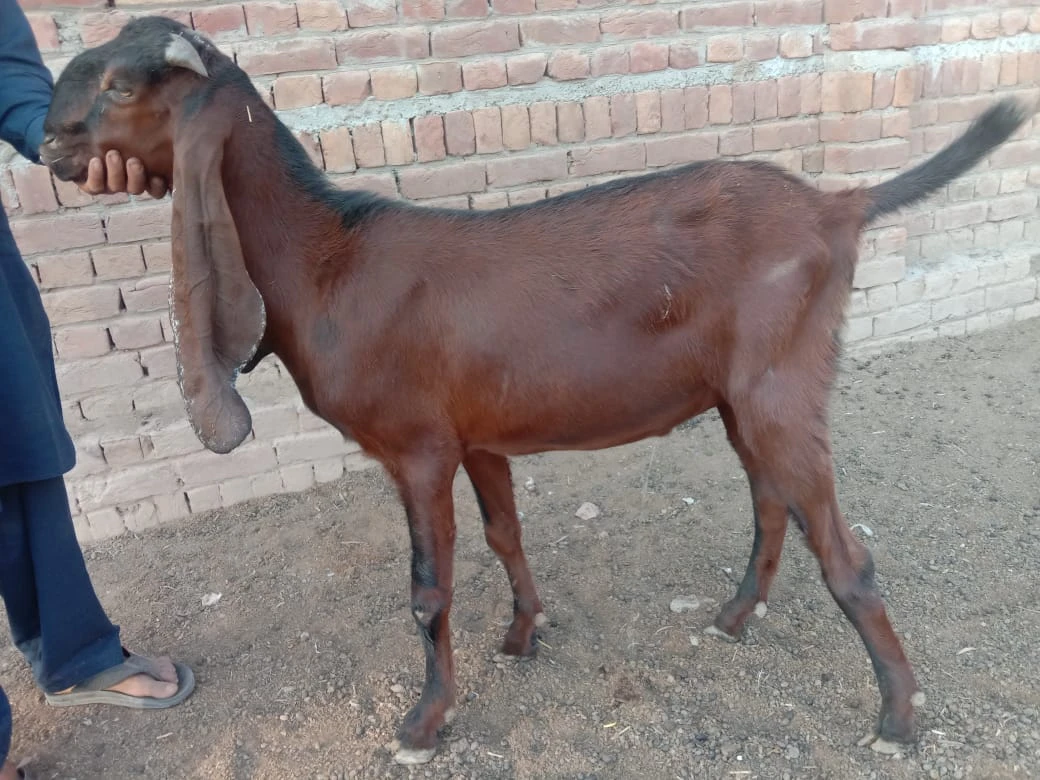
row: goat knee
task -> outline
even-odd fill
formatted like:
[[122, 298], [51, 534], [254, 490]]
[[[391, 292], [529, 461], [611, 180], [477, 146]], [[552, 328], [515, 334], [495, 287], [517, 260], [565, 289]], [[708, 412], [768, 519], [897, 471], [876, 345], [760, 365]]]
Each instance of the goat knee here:
[[432, 640], [436, 640], [436, 631], [441, 616], [447, 612], [450, 606], [450, 597], [441, 587], [418, 587], [413, 594], [411, 603], [412, 615], [423, 634]]

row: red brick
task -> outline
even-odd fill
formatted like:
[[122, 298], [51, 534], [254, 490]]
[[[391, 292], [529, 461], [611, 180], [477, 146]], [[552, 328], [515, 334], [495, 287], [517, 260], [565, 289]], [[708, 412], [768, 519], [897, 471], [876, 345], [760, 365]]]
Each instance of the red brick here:
[[504, 192], [495, 192], [493, 193], [480, 193], [471, 195], [470, 200], [471, 208], [475, 210], [488, 210], [504, 208], [508, 206], [508, 195]]
[[731, 122], [733, 102], [731, 88], [727, 85], [715, 85], [709, 88], [708, 113], [708, 118], [711, 124], [727, 124]]
[[776, 80], [764, 81], [755, 83], [755, 119], [769, 119], [776, 118], [778, 114], [778, 85]]
[[352, 138], [355, 159], [358, 167], [382, 167], [385, 163], [385, 157], [382, 136], [381, 127], [377, 122], [352, 128]]
[[1029, 18], [1028, 12], [1024, 9], [1010, 9], [1001, 13], [1000, 18], [1000, 29], [1002, 34], [1006, 36], [1016, 35], [1026, 30]]
[[659, 132], [661, 128], [661, 112], [660, 93], [656, 91], [644, 91], [636, 94], [637, 133], [642, 134]]
[[910, 154], [909, 142], [901, 139], [887, 139], [875, 142], [859, 144], [831, 144], [825, 148], [825, 168], [831, 172], [852, 173], [904, 167], [909, 160]]
[[702, 63], [701, 53], [699, 47], [690, 43], [681, 42], [669, 44], [669, 49], [668, 66], [675, 69], [691, 69], [698, 66]]
[[278, 77], [274, 83], [273, 93], [276, 109], [281, 110], [293, 109], [316, 105], [323, 102], [322, 88], [320, 78], [316, 75], [290, 75]]
[[351, 174], [334, 177], [333, 181], [338, 188], [350, 191], [360, 191], [376, 193], [394, 199], [399, 197], [396, 181], [392, 173], [386, 173], [356, 172]]
[[336, 54], [331, 40], [320, 38], [303, 38], [294, 40], [276, 41], [267, 41], [242, 44], [237, 53], [237, 64], [249, 74], [253, 76], [308, 70], [328, 70], [336, 67]]
[[347, 5], [347, 16], [350, 28], [366, 27], [393, 23], [397, 20], [396, 5], [395, 0], [351, 0]]
[[230, 35], [246, 34], [247, 30], [245, 17], [242, 5], [219, 5], [195, 9], [191, 13], [191, 23], [194, 28], [212, 39], [219, 40]]
[[43, 52], [49, 52], [60, 48], [60, 40], [56, 23], [52, 15], [48, 13], [34, 13], [28, 12], [26, 16], [28, 20], [38, 47]]
[[462, 70], [460, 65], [455, 62], [420, 63], [417, 67], [418, 79], [418, 90], [420, 94], [447, 94], [462, 90]]
[[936, 20], [923, 20], [905, 18], [876, 20], [835, 25], [831, 26], [830, 43], [833, 51], [884, 49], [904, 49], [919, 45], [938, 43], [941, 37], [941, 23]]
[[505, 60], [501, 58], [495, 58], [464, 63], [462, 67], [462, 78], [465, 89], [470, 90], [492, 89], [507, 86], [507, 73]]
[[630, 69], [628, 46], [605, 46], [596, 48], [591, 55], [590, 62], [590, 72], [592, 76], [628, 73]]
[[106, 43], [115, 37], [131, 18], [129, 14], [121, 11], [108, 11], [110, 12], [84, 14], [79, 17], [78, 24], [81, 39], [84, 46], [93, 47]]
[[320, 138], [326, 170], [333, 172], [347, 172], [354, 171], [356, 167], [349, 127], [343, 126], [324, 131], [320, 134]]
[[70, 214], [40, 219], [24, 220], [16, 220], [11, 225], [12, 234], [21, 252], [26, 255], [41, 252], [48, 252], [103, 243], [105, 239], [99, 215], [86, 213]]
[[1037, 196], [1032, 193], [1023, 192], [1018, 194], [1001, 197], [990, 202], [988, 216], [989, 221], [1001, 221], [1032, 214], [1037, 208]]
[[763, 61], [777, 57], [779, 39], [776, 34], [767, 32], [753, 32], [745, 34], [745, 58], [754, 61]]
[[889, 5], [888, 14], [890, 17], [905, 16], [910, 16], [918, 19], [926, 14], [926, 0], [890, 0]]
[[445, 16], [451, 19], [474, 18], [482, 18], [488, 15], [488, 4], [487, 0], [445, 0]]
[[415, 158], [415, 152], [410, 130], [410, 123], [404, 120], [384, 120], [381, 124], [382, 135], [386, 160], [388, 165], [402, 165], [412, 163]]
[[310, 30], [335, 31], [345, 30], [348, 26], [346, 13], [342, 5], [336, 0], [297, 0], [298, 22], [301, 29]]
[[324, 169], [324, 162], [320, 147], [320, 141], [316, 134], [305, 131], [293, 131], [292, 134], [301, 145], [313, 164], [320, 169]]
[[697, 129], [705, 126], [708, 121], [708, 110], [710, 101], [708, 88], [703, 86], [696, 86], [684, 88], [684, 112], [686, 129]]
[[571, 143], [583, 140], [584, 136], [584, 126], [585, 122], [581, 104], [576, 102], [563, 102], [556, 105], [558, 135], [560, 142]]
[[372, 94], [370, 77], [368, 71], [348, 71], [329, 74], [323, 77], [323, 89], [325, 101], [330, 105], [356, 104], [361, 102]]
[[971, 18], [961, 17], [948, 17], [941, 20], [941, 25], [940, 38], [941, 42], [958, 42], [970, 38], [971, 22]]
[[562, 17], [541, 17], [520, 21], [520, 33], [523, 45], [560, 46], [560, 45], [597, 42], [600, 38], [600, 25], [598, 16], [591, 14]]
[[798, 76], [786, 76], [778, 79], [778, 116], [782, 118], [790, 117], [801, 113], [801, 83]]
[[752, 136], [752, 129], [749, 127], [742, 127], [722, 132], [719, 137], [719, 154], [725, 156], [739, 156], [751, 153], [753, 149]]
[[50, 173], [46, 167], [33, 165], [14, 168], [11, 172], [21, 206], [22, 213], [27, 215], [57, 210], [58, 204]]
[[886, 114], [882, 119], [882, 137], [893, 137], [908, 138], [911, 132], [910, 111], [902, 110], [891, 114]]
[[875, 74], [873, 88], [872, 107], [876, 109], [886, 108], [891, 105], [895, 87], [895, 74], [890, 71], [883, 71]]
[[630, 69], [632, 73], [643, 73], [664, 70], [668, 68], [669, 62], [669, 45], [647, 41], [637, 41], [630, 46]]
[[89, 255], [85, 252], [65, 252], [61, 254], [42, 256], [36, 259], [33, 264], [38, 268], [41, 289], [90, 284], [94, 277], [94, 272]]
[[800, 75], [802, 102], [801, 113], [808, 114], [818, 114], [821, 110], [821, 104], [822, 80], [820, 74], [816, 73]]
[[823, 116], [819, 118], [819, 140], [826, 142], [859, 142], [879, 139], [881, 137], [882, 117], [880, 113], [864, 113], [862, 114], [850, 114]]
[[847, 112], [867, 110], [872, 106], [874, 73], [868, 72], [835, 71], [825, 71], [822, 75], [822, 111], [838, 111]]
[[245, 3], [244, 8], [247, 28], [250, 35], [274, 35], [295, 30], [297, 26], [297, 14], [296, 7], [293, 3], [259, 2], [254, 1]]
[[512, 191], [508, 193], [508, 201], [510, 206], [520, 205], [539, 201], [545, 199], [546, 195], [546, 188], [542, 187], [531, 187]]
[[448, 155], [461, 156], [475, 153], [475, 131], [472, 116], [468, 111], [455, 111], [447, 113], [444, 117], [446, 148]]
[[1012, 53], [1010, 54], [1005, 54], [1001, 56], [1001, 64], [999, 76], [999, 85], [1004, 86], [1012, 86], [1018, 83], [1018, 59], [1017, 54]]
[[813, 52], [813, 37], [810, 33], [801, 31], [789, 31], [781, 34], [779, 42], [779, 50], [782, 57], [789, 58], [803, 58], [811, 56]]
[[402, 17], [406, 20], [436, 21], [443, 18], [445, 14], [445, 9], [444, 0], [401, 0], [400, 4]]
[[58, 357], [63, 360], [69, 360], [81, 358], [97, 357], [108, 354], [112, 349], [108, 330], [102, 326], [94, 324], [90, 325], [56, 328], [53, 333], [56, 352]]
[[685, 127], [684, 105], [685, 101], [683, 89], [678, 88], [661, 90], [661, 130], [666, 133], [682, 131]]
[[540, 53], [535, 53], [515, 56], [507, 59], [507, 78], [510, 85], [530, 84], [539, 81], [545, 74], [547, 63], [547, 55]]
[[999, 82], [1002, 60], [999, 54], [983, 56], [980, 70], [979, 91], [991, 91], [995, 89]]
[[477, 54], [503, 53], [519, 49], [519, 29], [517, 23], [503, 20], [497, 21], [466, 23], [443, 28], [435, 27], [431, 34], [431, 50], [435, 57], [458, 57]]
[[707, 27], [729, 27], [750, 28], [754, 25], [753, 2], [729, 2], [705, 3], [699, 2], [691, 6], [684, 8], [680, 11], [680, 24], [684, 30], [697, 29]]
[[413, 130], [418, 160], [422, 162], [441, 160], [446, 157], [444, 126], [442, 117], [438, 115], [429, 115], [413, 119]]
[[755, 25], [766, 27], [802, 24], [820, 24], [823, 20], [823, 0], [756, 0], [755, 5]]
[[827, 23], [836, 23], [849, 22], [871, 18], [884, 18], [887, 14], [888, 0], [824, 0], [824, 14], [823, 21]]
[[731, 113], [732, 122], [736, 124], [745, 124], [750, 122], [754, 119], [755, 111], [755, 85], [751, 83], [732, 84], [731, 91], [732, 104]]
[[94, 249], [91, 253], [93, 265], [97, 279], [105, 280], [135, 278], [144, 273], [145, 267], [141, 249], [138, 245], [129, 244]]
[[166, 237], [170, 235], [172, 212], [172, 201], [165, 200], [148, 204], [139, 204], [132, 208], [109, 212], [105, 223], [108, 242], [113, 243], [135, 242], [144, 239]]
[[120, 294], [119, 287], [112, 285], [92, 285], [88, 286], [58, 290], [42, 293], [42, 299], [52, 327], [110, 318], [119, 314], [120, 304]]
[[492, 0], [492, 8], [494, 12], [504, 14], [526, 14], [533, 13], [536, 7], [535, 0]]
[[622, 93], [614, 95], [610, 98], [611, 133], [614, 138], [636, 133], [637, 123], [634, 95]]
[[609, 11], [603, 14], [600, 24], [603, 33], [619, 38], [636, 38], [641, 39], [674, 34], [678, 33], [678, 12], [670, 9], [641, 9], [639, 10], [627, 10]]
[[743, 56], [743, 40], [741, 35], [735, 33], [712, 36], [707, 41], [706, 62], [730, 62], [739, 61]]
[[476, 150], [478, 154], [499, 152], [503, 150], [503, 136], [501, 112], [498, 107], [476, 109], [472, 112], [473, 116]]
[[547, 73], [552, 78], [558, 80], [572, 80], [586, 78], [590, 72], [590, 65], [589, 56], [579, 51], [571, 50], [562, 50], [552, 54], [548, 61]]
[[995, 12], [991, 13], [981, 13], [976, 15], [972, 18], [971, 29], [972, 37], [978, 39], [989, 39], [999, 37], [1000, 31], [999, 14]]
[[531, 144], [530, 121], [527, 107], [523, 105], [513, 104], [501, 106], [503, 129], [503, 143], [506, 148], [512, 150], [520, 150], [527, 149]]
[[718, 135], [713, 133], [699, 133], [697, 134], [655, 139], [647, 139], [645, 143], [646, 153], [646, 163], [648, 167], [655, 167], [715, 159], [718, 153]]
[[414, 27], [354, 31], [336, 41], [336, 55], [340, 63], [392, 59], [418, 60], [429, 56], [430, 52], [429, 32], [424, 28]]
[[530, 118], [531, 134], [531, 140], [536, 145], [555, 145], [557, 141], [556, 110], [554, 102], [542, 101], [531, 104], [528, 109]]
[[585, 100], [583, 104], [583, 111], [585, 123], [585, 140], [591, 141], [611, 137], [612, 131], [610, 109], [610, 99], [604, 96], [593, 96]]
[[913, 68], [903, 68], [896, 73], [892, 101], [892, 105], [896, 107], [902, 107], [909, 106], [913, 101], [917, 93], [917, 71]]
[[[153, 316], [147, 317], [131, 317], [125, 316], [117, 319], [109, 325], [109, 332], [115, 348], [119, 350], [128, 350], [139, 349], [163, 343], [162, 331], [159, 319]], [[150, 370], [148, 376], [156, 376]]]
[[570, 172], [574, 176], [590, 176], [636, 170], [643, 170], [646, 166], [646, 148], [644, 143], [640, 141], [628, 141], [612, 144], [572, 150]]
[[1040, 9], [1031, 11], [1028, 22], [1028, 31], [1034, 33], [1040, 32]]
[[489, 185], [500, 187], [510, 187], [529, 183], [562, 179], [567, 176], [567, 152], [563, 150], [552, 150], [533, 154], [515, 155], [500, 159], [490, 160], [487, 164], [487, 180]]
[[415, 67], [410, 65], [402, 65], [374, 69], [370, 71], [371, 87], [373, 97], [382, 100], [393, 100], [409, 98], [415, 95], [417, 88], [417, 77]]
[[755, 151], [767, 151], [797, 148], [813, 144], [820, 140], [819, 124], [816, 118], [809, 119], [796, 119], [755, 125], [752, 129], [753, 141], [753, 147]]

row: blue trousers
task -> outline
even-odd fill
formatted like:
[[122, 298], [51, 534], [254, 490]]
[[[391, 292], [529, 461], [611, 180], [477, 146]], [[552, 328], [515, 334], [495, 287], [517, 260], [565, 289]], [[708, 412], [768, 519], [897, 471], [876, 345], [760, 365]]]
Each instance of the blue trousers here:
[[[50, 694], [64, 690], [124, 661], [118, 627], [110, 622], [94, 591], [73, 526], [62, 476], [53, 479], [0, 486], [0, 591], [7, 613], [12, 639], [30, 665], [37, 684]], [[6, 757], [11, 735], [11, 714], [6, 697], [0, 687], [0, 767]]]

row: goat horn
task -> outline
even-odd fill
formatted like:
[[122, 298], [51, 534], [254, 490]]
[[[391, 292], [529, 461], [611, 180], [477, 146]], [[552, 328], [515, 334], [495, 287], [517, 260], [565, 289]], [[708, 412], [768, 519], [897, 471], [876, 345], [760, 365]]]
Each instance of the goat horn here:
[[184, 38], [178, 35], [172, 35], [169, 43], [165, 51], [165, 58], [168, 65], [186, 68], [208, 78], [208, 72], [194, 46]]

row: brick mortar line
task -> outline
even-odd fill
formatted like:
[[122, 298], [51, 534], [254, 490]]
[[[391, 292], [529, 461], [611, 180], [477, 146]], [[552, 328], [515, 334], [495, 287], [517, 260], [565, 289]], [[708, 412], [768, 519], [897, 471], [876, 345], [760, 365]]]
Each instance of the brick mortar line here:
[[936, 65], [948, 60], [975, 59], [989, 55], [1040, 51], [1040, 33], [1022, 33], [1012, 37], [922, 45], [899, 51], [828, 52], [800, 59], [776, 58], [757, 62], [713, 63], [682, 70], [669, 70], [640, 74], [614, 74], [580, 80], [513, 86], [443, 95], [418, 95], [404, 100], [390, 101], [367, 100], [360, 104], [341, 106], [322, 105], [276, 112], [283, 122], [294, 131], [315, 132], [382, 121], [406, 120], [429, 114], [441, 114], [507, 105], [528, 105], [535, 102], [577, 102], [592, 97], [689, 87], [744, 83], [832, 71], [852, 70], [874, 72], [923, 64]]

